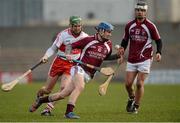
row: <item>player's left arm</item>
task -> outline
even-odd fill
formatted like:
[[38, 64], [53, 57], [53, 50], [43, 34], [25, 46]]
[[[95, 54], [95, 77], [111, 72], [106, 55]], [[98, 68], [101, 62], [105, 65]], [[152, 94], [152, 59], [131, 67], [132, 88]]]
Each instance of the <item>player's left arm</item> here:
[[[120, 52], [114, 53], [116, 54], [111, 54], [112, 52], [112, 48], [111, 51], [109, 55], [104, 59], [107, 60], [111, 60], [109, 61], [113, 60], [117, 60], [118, 59], [117, 63], [118, 62], [120, 65], [123, 61], [123, 55], [119, 53]], [[115, 48], [117, 51], [119, 51], [120, 46], [118, 45], [116, 45]], [[111, 44], [111, 46], [112, 46], [112, 45]]]
[[155, 40], [156, 45], [157, 49], [156, 54], [156, 61], [159, 62], [161, 61], [161, 57], [162, 45], [162, 40], [160, 38], [159, 40]]
[[157, 62], [160, 62], [161, 61], [161, 57], [162, 51], [161, 53], [162, 49], [162, 41], [158, 30], [156, 26], [153, 24], [151, 28], [151, 35], [153, 40], [155, 40], [156, 45], [157, 49], [155, 58]]
[[118, 63], [119, 64], [123, 63], [123, 56], [118, 54], [117, 52], [117, 54], [113, 54], [107, 57], [106, 57], [105, 61], [117, 60], [119, 61], [117, 61]]
[[110, 51], [106, 58], [103, 60], [116, 60], [120, 58], [122, 56], [118, 53], [114, 54], [112, 54], [112, 42], [108, 42], [109, 48], [110, 46]]

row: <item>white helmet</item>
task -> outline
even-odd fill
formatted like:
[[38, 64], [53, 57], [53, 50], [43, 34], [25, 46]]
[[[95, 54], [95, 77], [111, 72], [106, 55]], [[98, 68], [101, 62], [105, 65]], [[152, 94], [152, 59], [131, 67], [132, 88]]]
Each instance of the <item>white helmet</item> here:
[[148, 5], [144, 2], [140, 1], [135, 5], [135, 9], [142, 9], [147, 11], [148, 7]]

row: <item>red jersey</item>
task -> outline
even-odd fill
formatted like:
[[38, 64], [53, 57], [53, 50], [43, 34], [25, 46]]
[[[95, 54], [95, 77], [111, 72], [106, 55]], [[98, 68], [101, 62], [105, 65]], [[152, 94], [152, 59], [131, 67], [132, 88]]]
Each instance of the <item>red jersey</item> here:
[[[101, 67], [100, 66], [105, 58], [107, 58], [110, 54], [111, 56], [112, 48], [112, 42], [110, 40], [106, 42], [102, 42], [98, 40], [97, 35], [96, 33], [95, 35], [87, 37], [79, 41], [72, 44], [72, 48], [76, 48], [83, 49], [81, 54], [80, 59], [82, 62], [87, 63], [93, 65], [97, 67]], [[96, 72], [95, 70], [82, 65], [81, 66], [86, 72], [87, 73], [92, 77], [93, 77], [95, 72]]]
[[151, 58], [153, 53], [152, 42], [152, 40], [159, 40], [160, 38], [159, 32], [158, 31], [156, 27], [152, 22], [147, 19], [145, 19], [142, 23], [138, 23], [135, 19], [127, 24], [125, 28], [125, 33], [123, 39], [126, 41], [130, 41], [129, 52], [128, 58], [128, 62], [135, 63], [142, 62], [146, 60]]

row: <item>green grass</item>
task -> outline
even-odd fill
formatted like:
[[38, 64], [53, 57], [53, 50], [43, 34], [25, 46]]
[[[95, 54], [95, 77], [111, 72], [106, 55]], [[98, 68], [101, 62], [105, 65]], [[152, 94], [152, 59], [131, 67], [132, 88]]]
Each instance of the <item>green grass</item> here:
[[[60, 122], [80, 122], [84, 121], [91, 122], [95, 121], [100, 122], [122, 122], [120, 121], [127, 122], [159, 122], [157, 121], [166, 122], [176, 122], [180, 121], [180, 85], [145, 85], [145, 94], [138, 114], [130, 114], [126, 113], [125, 108], [127, 99], [127, 95], [123, 84], [117, 83], [111, 83], [108, 89], [107, 95], [103, 96], [99, 96], [97, 92], [99, 83], [92, 82], [87, 84], [85, 89], [78, 101], [76, 106], [75, 111], [81, 118], [77, 120], [71, 120], [63, 118], [64, 112], [65, 112], [67, 99], [58, 102], [56, 108], [53, 113], [55, 115], [51, 117], [44, 117], [39, 114], [45, 105], [41, 106], [37, 111], [33, 113], [29, 113], [28, 110], [36, 95], [36, 91], [41, 87], [43, 83], [39, 83], [26, 85], [18, 85], [10, 92], [0, 92], [0, 122], [11, 122], [9, 121], [16, 122]], [[58, 85], [57, 83], [55, 90], [56, 92], [58, 89]]]

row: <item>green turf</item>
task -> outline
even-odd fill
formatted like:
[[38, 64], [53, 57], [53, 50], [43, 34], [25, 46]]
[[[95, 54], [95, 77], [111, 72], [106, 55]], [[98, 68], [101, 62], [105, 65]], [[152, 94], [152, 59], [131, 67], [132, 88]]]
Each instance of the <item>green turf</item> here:
[[[67, 99], [58, 102], [54, 111], [54, 116], [50, 117], [44, 117], [39, 115], [41, 111], [45, 105], [41, 106], [35, 113], [29, 113], [28, 109], [35, 97], [36, 92], [42, 85], [42, 84], [18, 85], [10, 92], [0, 92], [0, 122], [10, 121], [17, 122], [59, 122], [79, 122], [86, 121], [91, 122], [95, 121], [100, 122], [116, 122], [120, 121], [127, 122], [155, 122], [159, 121], [164, 122], [176, 122], [180, 121], [180, 85], [145, 85], [145, 94], [138, 114], [130, 114], [126, 113], [125, 108], [127, 99], [127, 95], [123, 84], [117, 83], [113, 83], [109, 86], [107, 96], [99, 96], [97, 92], [99, 83], [92, 82], [87, 84], [85, 89], [78, 101], [76, 106], [75, 111], [81, 118], [77, 120], [73, 120], [65, 119], [63, 117], [66, 107]], [[56, 92], [58, 88], [58, 84], [55, 89]]]

